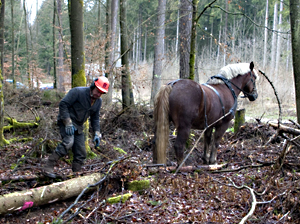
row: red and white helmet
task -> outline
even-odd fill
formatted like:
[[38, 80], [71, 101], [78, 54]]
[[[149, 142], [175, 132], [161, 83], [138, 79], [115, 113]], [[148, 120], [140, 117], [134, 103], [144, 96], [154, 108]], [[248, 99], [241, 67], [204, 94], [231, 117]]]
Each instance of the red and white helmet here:
[[109, 88], [109, 80], [104, 76], [102, 76], [100, 77], [94, 81], [94, 83], [98, 90], [99, 90], [104, 93], [107, 93]]

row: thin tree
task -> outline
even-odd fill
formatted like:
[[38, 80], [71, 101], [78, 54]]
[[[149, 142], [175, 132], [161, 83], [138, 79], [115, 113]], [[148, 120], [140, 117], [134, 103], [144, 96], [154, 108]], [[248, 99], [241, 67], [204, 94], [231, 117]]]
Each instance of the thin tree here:
[[195, 80], [195, 72], [196, 54], [196, 30], [197, 24], [200, 18], [208, 8], [216, 2], [216, 0], [214, 0], [204, 7], [204, 8], [201, 13], [197, 16], [197, 11], [198, 7], [197, 6], [199, 2], [199, 0], [193, 0], [192, 3], [192, 11], [193, 9], [192, 16], [192, 21], [190, 43], [190, 47], [189, 64], [189, 76], [188, 78], [192, 80]]
[[266, 0], [266, 5], [265, 12], [266, 10], [265, 17], [265, 22], [264, 37], [264, 47], [263, 62], [263, 66], [264, 70], [266, 68], [267, 58], [267, 49], [268, 33], [268, 28], [267, 30], [268, 24], [268, 19], [269, 15], [268, 10], [269, 9], [268, 4], [268, 0]]
[[5, 7], [5, 0], [0, 0], [0, 10], [1, 8], [0, 15], [0, 68], [2, 72], [2, 76], [3, 76], [4, 66], [4, 23]]
[[294, 76], [294, 80], [296, 99], [297, 118], [298, 124], [300, 121], [300, 55], [299, 51], [300, 47], [300, 0], [290, 0], [290, 19], [292, 42], [292, 50], [293, 62]]
[[112, 90], [108, 92], [108, 96], [107, 99], [108, 103], [111, 103], [112, 101], [112, 96], [114, 84], [114, 75], [113, 71], [115, 63], [115, 55], [116, 39], [117, 25], [118, 11], [119, 1], [117, 0], [112, 0], [111, 3], [111, 35], [110, 39], [111, 47], [109, 58], [109, 76], [108, 76], [110, 84], [110, 90]]
[[278, 30], [279, 34], [278, 32], [277, 43], [276, 57], [275, 70], [275, 85], [277, 82], [278, 72], [280, 61], [281, 53], [282, 55], [281, 48], [281, 40], [282, 38], [280, 33], [282, 29], [281, 27], [282, 23], [282, 19], [283, 5], [283, 1], [280, 2], [280, 7], [279, 12], [280, 10], [278, 24], [279, 25]]
[[129, 67], [129, 54], [128, 54], [130, 49], [128, 47], [127, 25], [126, 14], [126, 0], [120, 0], [120, 22], [121, 42], [121, 63], [123, 68], [122, 71], [122, 97], [123, 109], [125, 109], [129, 107], [134, 104], [134, 98], [133, 94], [132, 85]]
[[[57, 87], [59, 91], [65, 91], [64, 85], [64, 81], [63, 70], [64, 72], [63, 65], [63, 42], [62, 33], [63, 35], [62, 20], [62, 0], [57, 0], [57, 7], [58, 25], [59, 32], [58, 35], [59, 42], [58, 51], [58, 80], [55, 80], [56, 82], [56, 89]], [[58, 81], [58, 84], [57, 82]]]
[[56, 0], [53, 0], [53, 23], [52, 21], [53, 27], [52, 26], [53, 30], [53, 68], [54, 84], [54, 88], [56, 88], [57, 73], [56, 72], [56, 60], [57, 62], [56, 55], [56, 31], [55, 33], [56, 29], [56, 21], [55, 23], [56, 19], [55, 20], [56, 16]]
[[15, 46], [14, 42], [15, 44], [14, 28], [14, 0], [11, 0], [11, 28], [12, 44], [12, 71], [13, 87], [16, 88], [15, 73], [15, 54], [14, 49], [15, 51]]
[[272, 74], [274, 71], [275, 66], [276, 50], [276, 41], [277, 43], [276, 39], [277, 35], [274, 31], [277, 29], [277, 14], [278, 12], [277, 7], [278, 3], [276, 1], [274, 7], [274, 11], [273, 28], [272, 41], [271, 58], [271, 64]]
[[[0, 0], [0, 9], [1, 7], [0, 16], [0, 52], [1, 50], [0, 57], [0, 65], [1, 63], [0, 72], [0, 80], [4, 79], [3, 78], [3, 74], [2, 71], [3, 71], [4, 51], [4, 27], [5, 7], [5, 0]], [[9, 143], [5, 138], [3, 133], [4, 121], [4, 104], [3, 85], [1, 80], [0, 83], [0, 126], [0, 146], [2, 146]]]
[[152, 83], [151, 100], [151, 104], [152, 106], [154, 102], [154, 98], [159, 89], [161, 85], [161, 79], [163, 64], [164, 56], [164, 50], [165, 46], [164, 42], [165, 34], [165, 18], [166, 4], [166, 0], [159, 0], [158, 2], [158, 6], [157, 10], [158, 14], [157, 19], [156, 40], [155, 47], [153, 69]]
[[196, 51], [196, 33], [197, 17], [197, 7], [199, 0], [193, 0], [192, 3], [192, 20], [191, 37], [191, 41], [189, 65], [190, 74], [189, 75], [189, 79], [194, 80], [195, 78], [195, 69]]
[[28, 34], [28, 24], [27, 17], [26, 2], [27, 1], [23, 0], [23, 8], [25, 20], [24, 18], [25, 35], [26, 49], [26, 67], [27, 79], [29, 88], [31, 88], [31, 84], [30, 69], [30, 60], [29, 51]]
[[[105, 26], [106, 30], [106, 40], [107, 40], [105, 44], [105, 71], [107, 77], [108, 75], [108, 74], [110, 66], [110, 57], [111, 43], [110, 39], [111, 35], [111, 0], [107, 0], [106, 3], [106, 22]], [[106, 98], [105, 100], [107, 101], [110, 100]], [[112, 89], [111, 87], [110, 89]]]

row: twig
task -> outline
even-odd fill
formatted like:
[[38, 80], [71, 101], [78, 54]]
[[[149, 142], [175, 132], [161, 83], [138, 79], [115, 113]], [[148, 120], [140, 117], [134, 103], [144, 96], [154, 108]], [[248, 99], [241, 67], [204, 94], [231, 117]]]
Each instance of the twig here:
[[273, 84], [268, 77], [263, 71], [259, 70], [259, 71], [267, 80], [270, 84], [274, 91], [274, 93], [276, 97], [278, 105], [279, 111], [278, 126], [279, 127], [281, 122], [282, 118], [281, 119], [282, 115], [281, 104], [276, 90]]
[[299, 124], [296, 122], [290, 119], [288, 120], [295, 125], [299, 130], [300, 128], [300, 124]]
[[38, 122], [39, 121], [38, 117], [39, 117], [37, 112], [30, 107], [25, 104], [21, 102], [18, 102], [21, 104], [26, 107], [32, 112], [35, 117], [35, 121]]
[[153, 211], [161, 206], [162, 206], [163, 203], [161, 203], [157, 205], [151, 209], [150, 209], [146, 211], [135, 212], [127, 215], [122, 216], [118, 218], [115, 218], [115, 219], [112, 217], [109, 218], [116, 220], [114, 221], [119, 221], [123, 219], [130, 218], [128, 217], [137, 216], [135, 215], [146, 213], [153, 212]]
[[219, 183], [227, 186], [234, 187], [237, 189], [241, 189], [239, 190], [246, 188], [250, 193], [252, 197], [252, 203], [250, 211], [248, 212], [246, 216], [244, 216], [242, 220], [238, 223], [240, 224], [244, 224], [250, 216], [252, 216], [255, 210], [257, 204], [265, 204], [270, 203], [276, 199], [276, 198], [285, 194], [286, 194], [286, 191], [278, 195], [274, 196], [271, 200], [267, 201], [259, 202], [256, 200], [256, 198], [255, 194], [262, 195], [266, 192], [265, 190], [263, 194], [262, 192], [261, 194], [254, 191], [255, 190], [245, 185], [239, 186], [237, 186], [229, 177], [225, 177], [231, 182], [231, 186], [230, 184], [226, 184], [222, 183], [219, 181], [214, 179], [215, 181]]
[[234, 169], [232, 169], [218, 170], [211, 172], [214, 173], [229, 172], [233, 172], [243, 170], [241, 169], [254, 168], [259, 168], [261, 167], [273, 165], [275, 163], [267, 163], [269, 164], [264, 164], [252, 165], [248, 165], [244, 166]]

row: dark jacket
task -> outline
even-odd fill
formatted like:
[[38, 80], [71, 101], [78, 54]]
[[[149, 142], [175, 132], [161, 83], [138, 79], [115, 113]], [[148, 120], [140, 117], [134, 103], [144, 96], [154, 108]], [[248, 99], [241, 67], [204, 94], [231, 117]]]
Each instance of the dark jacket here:
[[100, 110], [102, 103], [102, 99], [96, 99], [92, 106], [91, 104], [90, 87], [76, 87], [71, 89], [61, 101], [59, 104], [58, 122], [62, 122], [64, 119], [71, 118], [73, 125], [77, 128], [79, 135], [83, 130], [83, 125], [87, 120], [90, 116], [91, 127], [92, 125], [93, 132], [100, 131], [100, 123], [99, 116]]

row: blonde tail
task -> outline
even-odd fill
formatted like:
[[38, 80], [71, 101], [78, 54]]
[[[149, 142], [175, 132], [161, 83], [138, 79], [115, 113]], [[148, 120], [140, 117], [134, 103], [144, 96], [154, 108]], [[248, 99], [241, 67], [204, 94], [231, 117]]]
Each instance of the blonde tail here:
[[172, 89], [172, 85], [165, 85], [160, 88], [160, 89], [158, 93], [156, 94], [154, 104], [154, 113], [155, 135], [155, 143], [153, 147], [153, 163], [156, 164], [166, 164], [166, 154], [169, 136], [169, 96]]

